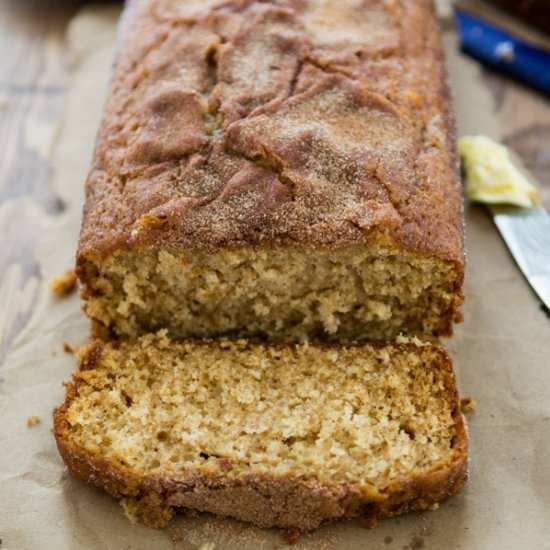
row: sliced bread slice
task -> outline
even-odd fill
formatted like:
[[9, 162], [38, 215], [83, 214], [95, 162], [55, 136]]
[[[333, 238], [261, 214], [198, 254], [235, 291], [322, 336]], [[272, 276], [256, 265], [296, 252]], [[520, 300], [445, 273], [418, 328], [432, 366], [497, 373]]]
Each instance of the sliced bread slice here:
[[68, 385], [65, 403], [54, 412], [55, 437], [62, 456], [73, 474], [123, 500], [128, 516], [157, 528], [167, 523], [178, 508], [196, 509], [251, 522], [264, 527], [313, 529], [322, 523], [340, 518], [392, 516], [409, 510], [429, 508], [461, 489], [467, 478], [467, 436], [449, 356], [440, 346], [411, 342], [386, 345], [263, 345], [237, 341], [172, 343], [163, 332], [124, 342], [91, 344], [81, 352], [81, 368]]

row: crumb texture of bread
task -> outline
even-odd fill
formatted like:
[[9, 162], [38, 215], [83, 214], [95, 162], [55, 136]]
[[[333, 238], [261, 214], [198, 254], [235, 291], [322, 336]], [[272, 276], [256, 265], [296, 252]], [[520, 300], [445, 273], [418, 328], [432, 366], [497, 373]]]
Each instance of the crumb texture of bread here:
[[294, 248], [265, 250], [222, 250], [215, 254], [159, 251], [153, 248], [134, 252], [123, 252], [112, 255], [101, 263], [100, 271], [88, 264], [96, 274], [89, 273], [85, 275], [92, 289], [85, 306], [86, 313], [120, 337], [133, 336], [168, 328], [170, 335], [177, 338], [248, 337], [268, 338], [271, 342], [287, 342], [325, 340], [349, 341], [366, 340], [393, 340], [401, 333], [429, 338], [435, 334], [449, 334], [453, 313], [458, 304], [461, 281], [452, 266], [434, 258], [419, 258], [411, 254], [393, 252], [386, 248], [368, 249], [354, 247], [335, 251], [318, 251], [312, 256], [307, 250]]
[[[458, 320], [464, 267], [462, 199], [448, 86], [436, 17], [431, 0], [374, 1], [301, 0], [181, 2], [148, 0], [129, 2], [113, 78], [86, 187], [86, 200], [77, 261], [88, 315], [118, 336], [133, 336], [165, 326], [176, 337], [234, 334], [292, 341], [318, 335], [342, 340], [390, 338], [398, 334], [437, 336], [450, 333], [453, 320]], [[218, 309], [220, 294], [212, 289], [217, 278], [227, 297], [223, 315]], [[210, 319], [196, 323], [198, 308]], [[290, 328], [281, 334], [277, 318]], [[343, 274], [346, 290], [337, 279]]]
[[164, 331], [124, 343], [95, 343], [81, 353], [81, 368], [69, 386], [66, 401], [54, 414], [55, 433], [61, 454], [75, 475], [102, 487], [125, 502], [126, 514], [155, 527], [165, 524], [178, 506], [230, 516], [268, 527], [313, 529], [323, 522], [346, 517], [392, 515], [412, 509], [426, 509], [459, 490], [465, 480], [467, 438], [449, 359], [442, 348], [428, 344], [361, 345], [357, 346], [265, 345], [243, 341], [195, 342], [173, 343]]

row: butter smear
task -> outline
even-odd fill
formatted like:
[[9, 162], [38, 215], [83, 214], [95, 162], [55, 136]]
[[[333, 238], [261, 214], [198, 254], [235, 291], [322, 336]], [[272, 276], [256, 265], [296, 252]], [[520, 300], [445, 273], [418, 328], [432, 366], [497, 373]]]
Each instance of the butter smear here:
[[484, 136], [466, 136], [458, 139], [458, 147], [465, 174], [465, 187], [467, 196], [474, 201], [493, 204], [508, 204], [528, 208], [534, 206], [538, 200], [538, 194], [537, 190], [514, 165], [509, 155], [507, 148]]

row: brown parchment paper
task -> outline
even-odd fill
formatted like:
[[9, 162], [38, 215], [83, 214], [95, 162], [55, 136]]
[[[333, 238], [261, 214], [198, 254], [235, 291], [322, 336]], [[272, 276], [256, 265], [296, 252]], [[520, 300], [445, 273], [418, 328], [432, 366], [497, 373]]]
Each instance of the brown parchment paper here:
[[[364, 529], [358, 521], [337, 523], [300, 538], [296, 549], [537, 549], [550, 548], [550, 322], [514, 264], [483, 206], [466, 206], [468, 265], [466, 288], [465, 321], [446, 344], [454, 360], [462, 395], [475, 397], [478, 409], [468, 417], [471, 440], [470, 482], [458, 497], [442, 504], [437, 511], [409, 515], [382, 521], [377, 529]], [[53, 298], [43, 284], [34, 316], [11, 350], [1, 371], [0, 416], [0, 536], [2, 549], [120, 549], [267, 549], [287, 547], [279, 531], [259, 530], [251, 525], [205, 515], [195, 518], [179, 518], [162, 531], [129, 524], [117, 502], [99, 490], [73, 479], [67, 472], [57, 452], [51, 430], [51, 410], [63, 400], [62, 381], [68, 380], [76, 365], [74, 358], [61, 350], [63, 340], [75, 345], [87, 340], [89, 325], [81, 311], [77, 294], [63, 299]], [[67, 207], [59, 223], [46, 235], [37, 253], [45, 282], [73, 264], [83, 198], [83, 187], [110, 69], [118, 9], [100, 6], [87, 8], [74, 19], [69, 32], [69, 43], [73, 56], [74, 72], [66, 113], [54, 156], [56, 189]], [[452, 23], [447, 19], [445, 38], [456, 100], [459, 133], [482, 133], [499, 138], [492, 96], [481, 84], [478, 65], [458, 53]], [[27, 416], [39, 414], [43, 421], [30, 429], [26, 424]], [[451, 13], [443, 1], [444, 15]]]

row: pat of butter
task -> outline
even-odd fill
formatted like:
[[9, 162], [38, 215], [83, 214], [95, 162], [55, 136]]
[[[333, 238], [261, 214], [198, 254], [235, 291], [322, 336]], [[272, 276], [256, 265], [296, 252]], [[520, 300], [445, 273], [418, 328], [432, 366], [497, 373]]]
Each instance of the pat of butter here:
[[466, 193], [471, 200], [479, 202], [495, 204], [509, 204], [528, 208], [533, 206], [537, 203], [538, 195], [537, 190], [522, 174], [513, 163], [506, 148], [485, 136], [466, 136], [459, 139], [458, 146], [464, 169]]

